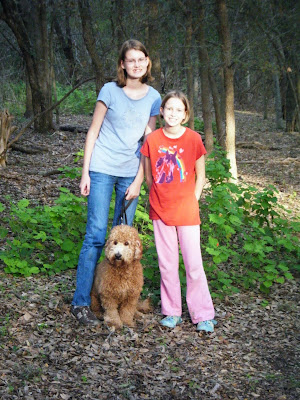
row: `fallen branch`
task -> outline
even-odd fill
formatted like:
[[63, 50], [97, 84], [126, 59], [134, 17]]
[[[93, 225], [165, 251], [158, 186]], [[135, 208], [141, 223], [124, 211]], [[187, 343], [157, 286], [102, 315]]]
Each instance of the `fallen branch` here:
[[61, 131], [65, 131], [77, 133], [87, 133], [88, 129], [88, 128], [78, 126], [64, 125], [63, 125], [59, 127], [60, 132]]
[[264, 164], [268, 162], [265, 160], [252, 160], [246, 161], [242, 160], [238, 160], [237, 159], [238, 163], [245, 164]]
[[35, 146], [32, 148], [28, 148], [14, 144], [11, 145], [12, 150], [14, 150], [27, 154], [37, 154], [41, 152], [45, 152], [50, 150], [49, 149], [42, 147]]
[[298, 158], [293, 158], [289, 157], [287, 158], [282, 160], [276, 161], [276, 163], [283, 164], [283, 165], [287, 165], [293, 163], [300, 164], [300, 159]]
[[262, 143], [258, 142], [239, 142], [237, 143], [236, 144], [236, 148], [243, 148], [254, 149], [269, 150], [276, 151], [274, 150], [279, 150], [281, 149], [273, 146], [271, 146], [263, 145]]
[[54, 175], [62, 174], [62, 171], [57, 169], [56, 169], [54, 170], [53, 170], [41, 173], [42, 176], [46, 177]]

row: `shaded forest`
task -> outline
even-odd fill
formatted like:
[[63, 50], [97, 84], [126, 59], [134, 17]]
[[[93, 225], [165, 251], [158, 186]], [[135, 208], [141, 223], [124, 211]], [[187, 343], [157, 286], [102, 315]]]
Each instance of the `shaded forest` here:
[[[300, 4], [292, 0], [18, 0], [0, 0], [0, 261], [0, 397], [7, 400], [19, 399], [196, 400], [229, 400], [262, 399], [295, 400], [299, 398], [299, 355], [296, 350], [299, 330], [299, 246], [297, 217], [299, 213], [299, 111], [300, 93], [298, 20]], [[187, 94], [193, 108], [190, 126], [201, 134], [211, 155], [206, 161], [207, 183], [200, 203], [202, 255], [216, 311], [217, 326], [213, 335], [204, 335], [195, 331], [184, 302], [183, 323], [171, 332], [160, 327], [159, 278], [155, 246], [147, 209], [148, 200], [147, 189], [143, 186], [135, 221], [144, 244], [143, 260], [145, 283], [143, 295], [151, 297], [155, 309], [138, 321], [134, 329], [125, 327], [121, 332], [112, 332], [103, 324], [95, 328], [80, 327], [69, 312], [75, 285], [77, 260], [85, 230], [86, 204], [78, 192], [82, 151], [98, 91], [104, 83], [115, 78], [118, 49], [127, 38], [136, 38], [147, 45], [152, 61], [153, 86], [163, 95], [176, 87]], [[185, 270], [180, 262], [180, 275], [184, 287]], [[229, 182], [230, 176], [237, 177], [236, 183]]]
[[33, 1], [1, 0], [0, 14], [1, 78], [0, 101], [1, 109], [9, 103], [11, 112], [14, 113], [14, 103], [18, 103], [18, 96], [13, 85], [20, 82], [26, 83], [26, 101], [24, 115], [28, 117], [43, 112], [34, 122], [36, 129], [42, 132], [53, 128], [53, 110], [46, 112], [57, 100], [57, 84], [73, 87], [80, 82], [93, 78], [96, 93], [102, 85], [115, 77], [117, 52], [124, 40], [134, 37], [145, 43], [149, 50], [153, 64], [154, 87], [163, 94], [176, 87], [187, 93], [195, 115], [203, 115], [207, 142], [211, 141], [211, 121], [216, 118], [219, 142], [226, 143], [221, 123], [226, 120], [225, 129], [235, 129], [230, 120], [233, 108], [262, 110], [266, 119], [270, 111], [275, 111], [278, 129], [284, 126], [287, 132], [298, 130], [299, 121], [299, 31], [298, 27], [299, 5], [296, 1], [270, 0], [226, 1], [182, 0], [165, 1], [153, 0], [127, 1], [101, 0], [92, 2], [88, 0]]

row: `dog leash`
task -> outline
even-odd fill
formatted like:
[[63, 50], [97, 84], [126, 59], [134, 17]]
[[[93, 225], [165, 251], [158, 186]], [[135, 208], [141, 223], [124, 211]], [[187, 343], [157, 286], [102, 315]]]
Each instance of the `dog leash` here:
[[125, 197], [124, 197], [122, 205], [120, 220], [120, 225], [124, 225], [123, 218], [124, 216], [125, 224], [128, 225], [126, 211], [134, 199], [131, 199], [126, 203]]

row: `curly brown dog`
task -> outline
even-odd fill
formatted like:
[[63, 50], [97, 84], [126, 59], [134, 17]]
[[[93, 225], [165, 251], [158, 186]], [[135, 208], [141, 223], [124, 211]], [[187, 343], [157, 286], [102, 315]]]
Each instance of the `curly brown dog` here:
[[104, 321], [108, 326], [112, 326], [117, 329], [122, 327], [124, 324], [131, 327], [135, 325], [134, 320], [134, 316], [137, 310], [137, 306], [143, 285], [143, 272], [140, 260], [142, 256], [142, 244], [136, 229], [127, 225], [118, 225], [112, 229], [105, 246], [105, 254], [106, 258], [97, 266], [95, 273], [94, 281], [91, 293], [91, 310], [99, 317], [102, 308], [104, 311]]

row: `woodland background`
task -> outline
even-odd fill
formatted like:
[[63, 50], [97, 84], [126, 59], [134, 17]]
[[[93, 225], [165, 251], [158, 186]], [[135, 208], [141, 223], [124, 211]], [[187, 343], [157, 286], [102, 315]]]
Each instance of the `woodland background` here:
[[[98, 0], [48, 0], [0, 0], [0, 159], [0, 216], [0, 295], [0, 393], [3, 399], [244, 399], [254, 398], [286, 400], [299, 398], [299, 354], [297, 350], [297, 335], [299, 331], [298, 247], [299, 217], [299, 112], [300, 86], [299, 63], [299, 3], [291, 0], [198, 1], [194, 0]], [[97, 94], [102, 84], [115, 78], [117, 54], [121, 45], [127, 38], [136, 38], [147, 45], [153, 64], [153, 86], [163, 95], [174, 87], [183, 90], [191, 101], [194, 113], [189, 124], [201, 134], [211, 155], [206, 161], [208, 182], [200, 204], [202, 223], [202, 248], [205, 266], [216, 309], [218, 324], [214, 335], [204, 336], [195, 332], [184, 305], [184, 323], [174, 331], [163, 330], [159, 325], [159, 277], [151, 224], [147, 215], [147, 188], [143, 187], [135, 222], [144, 243], [145, 293], [154, 299], [154, 312], [144, 317], [134, 330], [125, 328], [122, 332], [111, 332], [104, 326], [93, 329], [78, 326], [68, 311], [75, 283], [75, 269], [85, 227], [85, 202], [79, 195], [78, 187], [85, 135], [91, 120]], [[184, 286], [184, 267], [181, 260], [180, 274]]]

